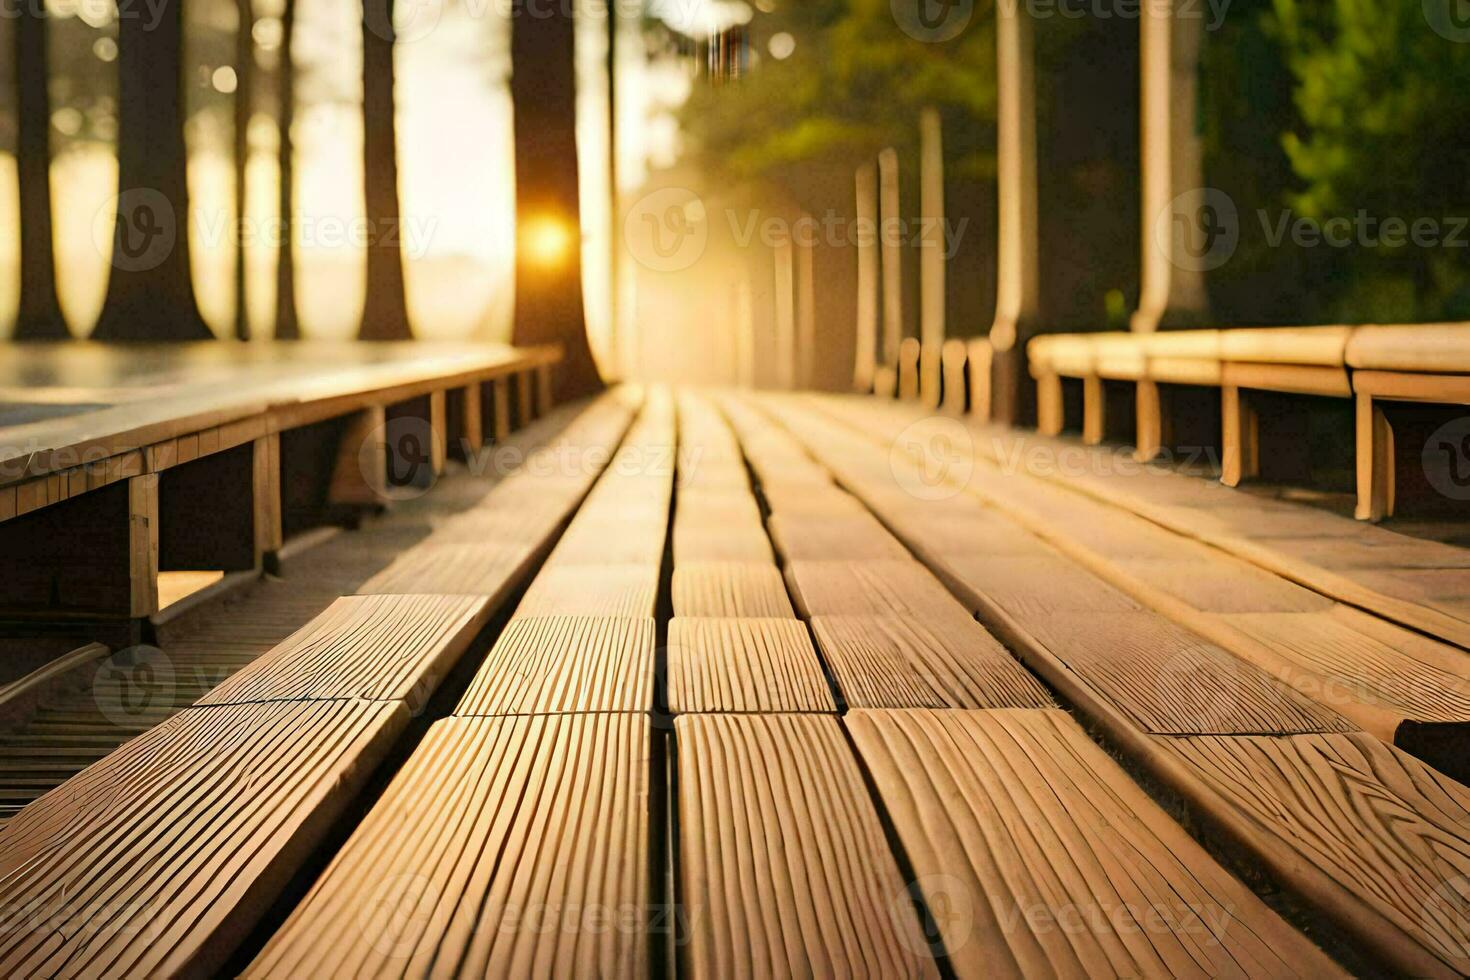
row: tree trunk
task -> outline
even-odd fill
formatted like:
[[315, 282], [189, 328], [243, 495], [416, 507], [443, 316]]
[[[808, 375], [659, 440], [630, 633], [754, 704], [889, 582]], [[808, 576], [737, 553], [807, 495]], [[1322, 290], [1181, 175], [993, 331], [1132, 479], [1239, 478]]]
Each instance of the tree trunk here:
[[398, 181], [394, 84], [394, 0], [364, 0], [363, 39], [364, 178], [367, 225], [367, 280], [365, 305], [359, 340], [412, 340], [408, 316], [401, 248], [401, 223]]
[[296, 4], [295, 0], [285, 0], [282, 15], [282, 39], [279, 54], [278, 78], [279, 170], [279, 221], [280, 237], [277, 261], [275, 338], [279, 340], [295, 340], [301, 338], [296, 301], [295, 270], [296, 257], [294, 223], [295, 198], [294, 179], [294, 145], [292, 137], [295, 109], [295, 76], [293, 54]]
[[93, 335], [94, 339], [171, 341], [206, 340], [214, 337], [200, 315], [191, 280], [188, 219], [189, 215], [182, 82], [183, 4], [163, 4], [157, 16], [122, 17], [118, 20], [119, 192], [111, 274], [104, 308]]
[[[524, 5], [516, 4], [512, 21], [512, 94], [514, 111], [517, 218], [521, 233], [516, 262], [516, 306], [512, 341], [518, 345], [561, 343], [565, 358], [556, 372], [556, 398], [561, 401], [591, 394], [603, 387], [587, 338], [581, 279], [580, 214], [575, 129], [574, 21], [564, 5], [541, 4], [534, 17]], [[571, 243], [557, 256], [533, 255], [526, 245], [525, 229], [553, 222], [564, 230]]]
[[253, 31], [254, 21], [252, 0], [237, 0], [236, 68], [237, 80], [234, 109], [234, 143], [236, 226], [235, 286], [236, 300], [234, 334], [237, 340], [249, 340], [249, 314], [247, 300], [247, 177], [249, 158], [249, 126], [253, 109], [254, 55]]
[[47, 15], [42, 4], [22, 4], [15, 26], [15, 80], [18, 97], [17, 140], [18, 185], [20, 194], [20, 245], [21, 285], [20, 302], [14, 337], [18, 340], [65, 339], [70, 335], [61, 314], [56, 288], [51, 202], [47, 35]]

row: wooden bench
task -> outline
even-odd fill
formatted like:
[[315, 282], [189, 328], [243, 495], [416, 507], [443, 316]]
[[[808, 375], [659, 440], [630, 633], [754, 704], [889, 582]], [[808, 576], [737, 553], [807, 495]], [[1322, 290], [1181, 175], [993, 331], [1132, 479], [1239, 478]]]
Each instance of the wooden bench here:
[[444, 972], [457, 975], [647, 975], [650, 959], [650, 937], [666, 926], [653, 907], [649, 854], [650, 721], [640, 713], [447, 719], [437, 722], [315, 883], [244, 974], [251, 977]]
[[837, 975], [861, 966], [878, 976], [938, 976], [907, 891], [858, 767], [835, 718], [819, 715], [703, 715], [682, 715], [674, 722], [678, 746], [678, 846], [681, 904], [699, 914], [690, 916], [688, 943], [680, 948], [680, 972], [693, 977], [726, 977], [755, 969], [773, 975]]
[[673, 609], [675, 617], [795, 617], [781, 572], [771, 563], [685, 563], [676, 564], [673, 575]]
[[612, 712], [645, 712], [653, 709], [655, 642], [655, 622], [650, 618], [541, 617], [512, 619], [487, 655], [455, 711], [459, 716]]
[[1024, 977], [1045, 974], [1087, 976], [1339, 976], [1342, 970], [1221, 867], [1165, 813], [1064, 713], [1056, 710], [860, 711], [849, 714], [844, 721], [894, 823], [926, 903], [936, 910], [937, 939], [957, 977]]
[[1470, 423], [1439, 430], [1443, 435], [1440, 446], [1396, 446], [1393, 427], [1385, 404], [1470, 405], [1470, 328], [1463, 324], [1425, 324], [1411, 326], [1366, 326], [1357, 328], [1347, 344], [1346, 361], [1353, 370], [1353, 388], [1356, 400], [1357, 463], [1357, 518], [1375, 521], [1394, 515], [1402, 460], [1416, 457], [1422, 467], [1434, 463], [1443, 486], [1458, 495], [1467, 462], [1462, 441], [1470, 432]]
[[835, 712], [837, 708], [805, 624], [793, 618], [674, 618], [669, 625], [668, 652], [669, 707], [673, 713], [712, 713]]

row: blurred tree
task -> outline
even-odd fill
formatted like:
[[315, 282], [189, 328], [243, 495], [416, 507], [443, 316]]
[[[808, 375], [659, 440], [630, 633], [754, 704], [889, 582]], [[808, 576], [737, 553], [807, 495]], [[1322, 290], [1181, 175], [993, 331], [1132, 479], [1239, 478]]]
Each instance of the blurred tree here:
[[112, 266], [105, 303], [93, 336], [105, 340], [188, 340], [213, 338], [198, 309], [191, 278], [187, 161], [184, 134], [183, 62], [184, 4], [167, 2], [154, 11], [135, 10], [118, 20], [118, 169], [119, 189]]
[[518, 238], [516, 256], [516, 295], [512, 342], [519, 345], [560, 343], [565, 355], [555, 374], [557, 400], [586, 396], [603, 386], [588, 340], [581, 279], [580, 204], [576, 134], [575, 21], [566, 4], [513, 4], [511, 50]]
[[401, 244], [402, 229], [397, 156], [394, 51], [396, 36], [394, 21], [395, 0], [364, 0], [362, 26], [363, 56], [364, 179], [367, 226], [367, 287], [363, 317], [358, 336], [364, 340], [404, 340], [413, 338], [408, 316]]
[[294, 46], [296, 27], [296, 0], [284, 0], [281, 16], [281, 35], [276, 76], [278, 108], [279, 250], [277, 258], [275, 336], [279, 341], [300, 339], [300, 326], [296, 298], [295, 267], [297, 259], [295, 243], [294, 216], [295, 210], [294, 143], [292, 135], [297, 94]]
[[[1284, 201], [1300, 216], [1320, 222], [1343, 217], [1355, 223], [1352, 247], [1322, 249], [1332, 266], [1327, 304], [1340, 317], [1351, 320], [1470, 318], [1470, 267], [1465, 260], [1469, 232], [1462, 228], [1452, 243], [1455, 219], [1470, 216], [1470, 172], [1465, 168], [1463, 146], [1470, 119], [1470, 37], [1454, 17], [1458, 0], [1340, 0], [1331, 4], [1276, 0], [1265, 27], [1280, 44], [1293, 79], [1299, 125], [1283, 135], [1282, 144], [1300, 185]], [[1384, 241], [1384, 221], [1434, 222], [1434, 244]]]
[[49, 76], [48, 31], [49, 16], [42, 4], [22, 3], [15, 24], [15, 89], [17, 96], [17, 166], [20, 207], [20, 298], [14, 338], [24, 340], [54, 340], [69, 337], [57, 298], [52, 219]]
[[250, 151], [249, 130], [254, 107], [255, 51], [253, 36], [255, 19], [252, 0], [236, 0], [237, 19], [235, 34], [235, 52], [236, 90], [234, 94], [234, 185], [237, 229], [234, 279], [236, 302], [234, 332], [235, 339], [244, 340], [249, 339], [249, 313], [247, 299], [247, 237], [245, 233], [247, 222], [247, 177]]

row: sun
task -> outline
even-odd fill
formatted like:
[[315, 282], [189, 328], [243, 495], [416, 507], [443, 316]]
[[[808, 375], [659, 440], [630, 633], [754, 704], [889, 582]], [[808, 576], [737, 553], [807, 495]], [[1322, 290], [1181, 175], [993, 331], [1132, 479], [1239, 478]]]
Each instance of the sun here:
[[577, 238], [570, 224], [558, 216], [544, 214], [531, 216], [523, 223], [519, 236], [520, 245], [527, 260], [533, 264], [544, 267], [560, 266], [566, 261]]

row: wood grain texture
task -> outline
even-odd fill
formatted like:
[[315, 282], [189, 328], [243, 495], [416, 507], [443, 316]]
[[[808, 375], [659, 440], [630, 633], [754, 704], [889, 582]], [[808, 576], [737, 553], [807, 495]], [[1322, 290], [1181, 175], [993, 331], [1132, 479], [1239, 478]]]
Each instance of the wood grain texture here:
[[781, 573], [772, 563], [677, 563], [673, 575], [672, 593], [674, 616], [679, 617], [771, 617], [794, 618], [795, 614]]
[[953, 618], [885, 615], [881, 616], [817, 616], [811, 622], [818, 646], [834, 676], [846, 706], [857, 708], [920, 708], [1052, 707], [1053, 703], [1045, 688], [976, 622]]
[[1193, 793], [1225, 827], [1257, 852], [1280, 878], [1356, 934], [1398, 972], [1419, 976], [1470, 973], [1470, 921], [1464, 913], [1470, 900], [1470, 790], [1366, 734], [1334, 734], [1283, 738], [1207, 737], [1153, 739], [1154, 745], [1197, 787]]
[[546, 714], [584, 712], [647, 711], [653, 708], [655, 625], [651, 619], [572, 617], [513, 618], [488, 654], [454, 713], [460, 715]]
[[[1162, 560], [1150, 559], [1123, 559], [1115, 563], [1119, 572], [1173, 596], [1202, 611], [1226, 613], [1245, 612], [1302, 612], [1325, 611], [1331, 608], [1332, 600], [1229, 556], [1197, 553], [1193, 557]], [[1187, 542], [1180, 542], [1180, 551], [1188, 551]]]
[[1284, 734], [1350, 730], [1354, 727], [1328, 708], [1320, 706], [1272, 678], [1261, 669], [1238, 658], [1156, 614], [1144, 611], [1115, 613], [1053, 613], [1023, 619], [1022, 628], [1140, 729], [1155, 734]]
[[786, 575], [793, 599], [804, 617], [824, 615], [873, 615], [894, 614], [920, 617], [945, 616], [970, 618], [969, 614], [921, 564], [913, 560], [855, 561], [796, 561], [787, 566]]
[[1055, 710], [990, 710], [982, 711], [855, 711], [845, 720], [915, 870], [948, 961], [959, 977], [1310, 977], [1343, 975], [1335, 965], [1218, 864], [1164, 812], [1063, 712]]
[[621, 617], [642, 618], [654, 615], [660, 571], [657, 565], [625, 565], [570, 565], [547, 568], [537, 575], [515, 613], [517, 618], [556, 616]]
[[509, 542], [501, 545], [418, 545], [403, 553], [388, 566], [358, 589], [361, 595], [415, 594], [472, 595], [487, 597], [497, 606], [530, 574], [538, 550], [530, 544]]
[[780, 481], [765, 481], [760, 488], [761, 494], [773, 514], [812, 514], [824, 517], [832, 517], [863, 514], [867, 511], [855, 497], [831, 484], [796, 483]]
[[1078, 565], [1059, 556], [1044, 557], [950, 558], [936, 568], [966, 605], [974, 610], [991, 609], [1012, 617], [1043, 618], [1052, 613], [1073, 612], [1119, 612], [1139, 609], [1137, 603]]
[[673, 536], [673, 556], [676, 567], [684, 564], [706, 562], [732, 562], [769, 563], [774, 561], [774, 554], [764, 528], [758, 521], [753, 523], [734, 519], [709, 523], [697, 523], [677, 515]]
[[251, 977], [354, 976], [646, 976], [651, 922], [647, 816], [649, 721], [636, 715], [445, 719], [434, 726], [310, 891], [244, 974]]
[[908, 551], [871, 515], [826, 518], [807, 514], [773, 514], [769, 523], [771, 536], [785, 561], [814, 560], [840, 560], [847, 561], [905, 559], [909, 557]]
[[558, 542], [548, 562], [557, 565], [592, 564], [658, 564], [663, 556], [668, 519], [661, 512], [656, 519], [615, 521], [604, 519], [575, 521]]
[[419, 707], [426, 701], [487, 621], [493, 609], [485, 598], [469, 596], [345, 596], [282, 643], [233, 676], [203, 698], [199, 704], [238, 704], [252, 701], [357, 698], [365, 700], [414, 700]]
[[867, 976], [937, 976], [901, 877], [857, 765], [836, 719], [817, 715], [687, 715], [676, 719], [681, 904], [700, 913], [690, 916], [691, 936], [682, 953], [681, 971], [695, 978], [863, 975]]
[[259, 704], [189, 709], [142, 735], [26, 808], [0, 831], [0, 970], [7, 976], [104, 976], [209, 975], [220, 967], [357, 792], [409, 719], [404, 704], [333, 701]]
[[669, 708], [676, 713], [737, 712], [836, 712], [836, 706], [805, 624], [793, 619], [675, 618], [669, 623], [668, 646]]
[[744, 526], [762, 527], [762, 518], [753, 493], [749, 490], [735, 491], [680, 491], [675, 518], [676, 526], [686, 523], [697, 526], [708, 526], [726, 523], [734, 523]]
[[1470, 662], [1464, 651], [1344, 606], [1323, 613], [1273, 613], [1235, 614], [1225, 617], [1227, 622], [1319, 681], [1315, 699], [1330, 704], [1339, 699], [1362, 700], [1386, 707], [1406, 719], [1431, 722], [1470, 722]]

